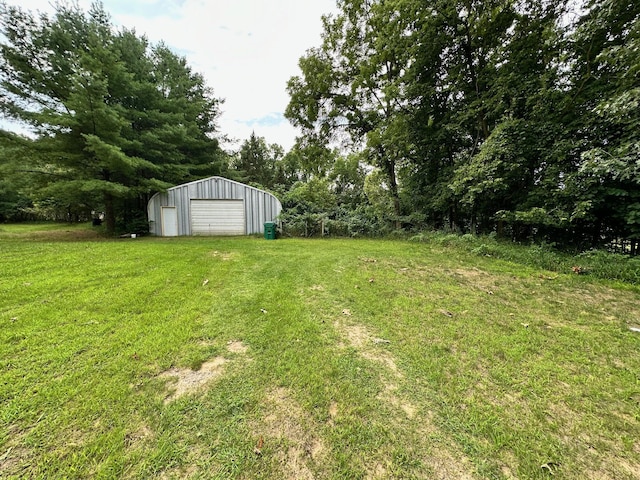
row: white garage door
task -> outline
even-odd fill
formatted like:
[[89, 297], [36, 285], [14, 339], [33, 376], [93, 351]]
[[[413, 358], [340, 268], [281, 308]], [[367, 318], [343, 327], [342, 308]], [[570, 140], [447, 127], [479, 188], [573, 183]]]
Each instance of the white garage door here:
[[192, 235], [245, 235], [245, 225], [244, 200], [190, 200]]

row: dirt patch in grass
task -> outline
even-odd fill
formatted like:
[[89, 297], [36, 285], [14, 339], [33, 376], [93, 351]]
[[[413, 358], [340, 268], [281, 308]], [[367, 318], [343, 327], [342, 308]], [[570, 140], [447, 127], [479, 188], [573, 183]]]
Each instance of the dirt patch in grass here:
[[337, 321], [334, 325], [337, 330], [346, 340], [351, 347], [355, 348], [362, 357], [372, 362], [381, 364], [384, 368], [380, 378], [383, 388], [378, 396], [378, 399], [391, 406], [397, 411], [401, 411], [409, 418], [413, 418], [416, 412], [416, 408], [406, 399], [401, 398], [398, 394], [398, 388], [397, 381], [403, 379], [404, 375], [398, 367], [394, 358], [388, 351], [384, 349], [385, 341], [374, 336], [365, 326], [357, 324], [347, 324]]
[[30, 452], [29, 450], [18, 445], [12, 445], [0, 454], [0, 478], [3, 478], [5, 474], [8, 477], [14, 476], [18, 477], [23, 468], [29, 464]]
[[362, 357], [368, 360], [382, 364], [397, 377], [402, 378], [403, 374], [398, 367], [393, 356], [383, 347], [390, 342], [373, 336], [365, 326], [356, 324], [347, 324], [337, 321], [333, 325], [338, 331], [347, 341], [349, 345], [357, 350]]
[[252, 430], [262, 439], [260, 455], [271, 458], [280, 472], [279, 478], [292, 480], [296, 479], [309, 480], [317, 478], [316, 471], [326, 469], [328, 461], [327, 449], [323, 440], [317, 434], [320, 428], [308, 413], [307, 414], [293, 397], [288, 389], [280, 387], [267, 392], [264, 400], [266, 415], [252, 426]]
[[386, 383], [385, 381], [383, 391], [378, 395], [378, 399], [394, 407], [395, 410], [403, 412], [407, 418], [412, 419], [416, 416], [417, 407], [408, 400], [398, 394], [398, 386], [393, 383]]
[[132, 444], [152, 438], [154, 435], [152, 430], [146, 425], [142, 425], [136, 430], [126, 435], [127, 442]]
[[202, 364], [200, 369], [196, 371], [189, 369], [172, 368], [160, 374], [158, 378], [169, 379], [173, 381], [172, 389], [174, 391], [165, 398], [165, 404], [183, 396], [197, 391], [210, 381], [222, 375], [224, 368], [224, 364], [228, 361], [223, 357], [216, 357]]
[[381, 463], [377, 463], [371, 467], [367, 472], [365, 479], [367, 480], [371, 480], [386, 479], [390, 478], [386, 467]]
[[454, 455], [449, 451], [450, 446], [433, 445], [429, 452], [429, 458], [425, 459], [425, 463], [430, 466], [431, 470], [436, 474], [435, 478], [465, 480], [473, 480], [477, 477], [469, 473], [472, 468], [469, 461], [463, 456]]
[[178, 467], [162, 472], [158, 478], [161, 480], [166, 480], [185, 479], [192, 478], [198, 472], [198, 468], [194, 465], [184, 466]]
[[[365, 325], [347, 324], [342, 321], [335, 321], [334, 326], [351, 347], [356, 349], [362, 357], [384, 367], [379, 377], [382, 388], [376, 398], [396, 412], [389, 420], [399, 428], [405, 429], [406, 434], [414, 437], [414, 450], [420, 453], [422, 463], [437, 475], [433, 478], [453, 478], [465, 480], [474, 480], [471, 463], [453, 443], [442, 441], [442, 434], [434, 424], [431, 412], [421, 413], [417, 406], [402, 392], [400, 387], [406, 376], [398, 366], [393, 355], [383, 347], [390, 342], [375, 336]], [[367, 470], [366, 479], [374, 479], [389, 478], [384, 459]], [[439, 438], [439, 444], [434, 446], [430, 438]], [[418, 432], [412, 429], [415, 425], [422, 425]], [[389, 457], [388, 462], [393, 463]]]
[[232, 353], [245, 354], [248, 352], [248, 347], [241, 341], [235, 340], [227, 343], [227, 350]]
[[475, 268], [469, 269], [456, 269], [452, 271], [453, 275], [458, 279], [462, 280], [474, 288], [492, 294], [500, 287], [496, 281], [497, 277], [479, 269]]
[[[165, 399], [165, 404], [169, 403], [187, 394], [194, 393], [203, 388], [206, 384], [219, 377], [224, 373], [225, 365], [230, 361], [222, 356], [218, 356], [203, 363], [198, 370], [194, 370], [186, 368], [182, 369], [174, 367], [158, 375], [158, 378], [167, 379], [171, 382], [169, 387], [172, 391]], [[244, 355], [248, 352], [248, 348], [242, 341], [236, 340], [232, 340], [227, 343], [226, 347], [230, 353]]]

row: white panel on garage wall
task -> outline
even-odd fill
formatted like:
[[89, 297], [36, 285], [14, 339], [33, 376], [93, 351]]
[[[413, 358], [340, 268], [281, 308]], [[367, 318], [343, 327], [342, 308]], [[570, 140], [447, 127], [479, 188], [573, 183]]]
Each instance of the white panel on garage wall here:
[[162, 235], [167, 237], [174, 236], [178, 236], [178, 226], [177, 211], [176, 207], [165, 207], [161, 207], [162, 215]]
[[193, 235], [245, 235], [245, 209], [243, 200], [200, 200], [190, 199], [191, 215], [191, 226]]

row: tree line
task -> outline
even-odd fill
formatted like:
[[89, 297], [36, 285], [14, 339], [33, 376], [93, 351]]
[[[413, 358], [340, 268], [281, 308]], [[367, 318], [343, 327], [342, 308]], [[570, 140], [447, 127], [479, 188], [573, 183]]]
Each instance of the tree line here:
[[221, 102], [186, 62], [163, 45], [153, 45], [133, 31], [115, 29], [99, 3], [86, 13], [73, 6], [59, 5], [51, 18], [1, 5], [0, 107], [5, 116], [27, 123], [37, 136], [29, 139], [4, 132], [0, 144], [0, 211], [28, 212], [19, 205], [106, 211], [109, 229], [143, 217], [148, 196], [171, 185], [211, 175], [221, 175], [272, 190], [284, 203], [283, 220], [295, 234], [383, 235], [395, 231], [434, 229], [502, 235], [520, 241], [533, 239], [582, 248], [600, 246], [616, 239], [629, 239], [635, 246], [640, 238], [640, 3], [628, 0], [338, 0], [338, 13], [324, 17], [321, 43], [309, 49], [299, 62], [300, 72], [286, 84], [291, 99], [284, 115], [302, 132], [289, 152], [253, 134], [237, 151], [223, 151], [216, 125]]
[[520, 240], [533, 238], [582, 247], [596, 246], [617, 238], [640, 239], [640, 108], [640, 3], [629, 0], [558, 1], [554, 0], [340, 0], [338, 15], [325, 17], [322, 42], [300, 59], [301, 74], [287, 83], [291, 99], [285, 115], [305, 132], [299, 143], [325, 146], [336, 143], [356, 149], [363, 163], [374, 169], [386, 195], [388, 216], [396, 228], [443, 228], [466, 232], [493, 232]]

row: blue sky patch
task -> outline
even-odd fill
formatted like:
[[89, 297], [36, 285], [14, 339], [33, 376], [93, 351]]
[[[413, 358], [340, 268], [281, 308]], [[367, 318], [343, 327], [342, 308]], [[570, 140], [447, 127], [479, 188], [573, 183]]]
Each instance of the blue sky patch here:
[[181, 16], [181, 7], [185, 4], [186, 0], [158, 0], [147, 2], [137, 2], [129, 0], [105, 0], [104, 4], [106, 10], [110, 13], [115, 15], [119, 14], [137, 16], [145, 18], [155, 18], [165, 16], [170, 16], [177, 17]]
[[239, 121], [239, 123], [249, 126], [253, 126], [255, 125], [263, 127], [268, 127], [275, 126], [288, 122], [281, 112], [272, 112], [262, 117], [246, 120]]

